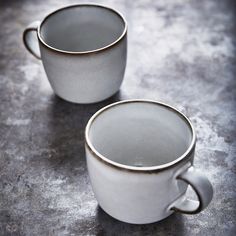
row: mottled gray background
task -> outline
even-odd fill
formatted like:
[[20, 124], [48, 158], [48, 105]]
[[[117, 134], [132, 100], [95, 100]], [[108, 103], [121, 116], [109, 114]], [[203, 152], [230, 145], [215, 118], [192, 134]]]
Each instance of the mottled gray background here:
[[[47, 81], [41, 62], [29, 54], [25, 49], [22, 42], [22, 31], [29, 22], [42, 19], [45, 15], [59, 7], [76, 2], [67, 0], [59, 1], [54, 0], [26, 1], [1, 0], [0, 5], [0, 235], [24, 235], [28, 236], [39, 235], [199, 235], [236, 235], [235, 220], [236, 213], [235, 194], [236, 184], [235, 176], [236, 140], [236, 116], [235, 43], [236, 36], [235, 5], [234, 1], [192, 0], [152, 0], [120, 1], [116, 0], [96, 1], [113, 7], [122, 12], [127, 19], [129, 26], [128, 62], [124, 82], [119, 93], [104, 102], [92, 105], [77, 105], [65, 102], [54, 95]], [[213, 201], [205, 211], [197, 215], [191, 216], [176, 214], [158, 223], [147, 225], [131, 225], [120, 222], [110, 217], [99, 208], [92, 192], [87, 173], [84, 152], [84, 128], [90, 116], [100, 108], [109, 103], [128, 98], [146, 98], [159, 100], [177, 107], [190, 117], [196, 129], [198, 139], [195, 165], [203, 171], [213, 183], [215, 192]]]

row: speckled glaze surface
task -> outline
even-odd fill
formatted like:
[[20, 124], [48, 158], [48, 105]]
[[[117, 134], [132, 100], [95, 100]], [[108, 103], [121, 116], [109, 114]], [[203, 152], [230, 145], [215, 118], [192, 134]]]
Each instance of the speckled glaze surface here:
[[[0, 231], [2, 235], [32, 236], [45, 235], [125, 235], [129, 236], [156, 235], [164, 236], [169, 235], [185, 236], [194, 235], [236, 236], [235, 220], [236, 214], [236, 169], [235, 165], [236, 147], [236, 118], [235, 42], [236, 38], [235, 25], [235, 1], [227, 0], [223, 1], [207, 0], [200, 1], [173, 0], [157, 1], [145, 0], [128, 1], [120, 0], [94, 1], [114, 8], [123, 13], [129, 25], [128, 56], [125, 78], [119, 93], [107, 100], [98, 104], [78, 105], [66, 102], [55, 96], [49, 84], [41, 62], [27, 52], [22, 42], [22, 32], [27, 24], [36, 20], [41, 20], [49, 13], [61, 7], [78, 2], [73, 0], [43, 0], [39, 1], [23, 0], [0, 1], [0, 99]], [[133, 98], [143, 98], [162, 101], [177, 108], [189, 117], [195, 128], [198, 139], [196, 147], [194, 165], [206, 175], [214, 186], [214, 197], [208, 208], [198, 215], [173, 214], [163, 221], [147, 225], [135, 225], [123, 223], [109, 216], [99, 207], [92, 191], [86, 166], [84, 147], [84, 129], [90, 117], [101, 108], [116, 101]]]
[[[213, 196], [213, 189], [208, 179], [202, 174], [196, 172], [193, 166], [194, 154], [196, 139], [194, 130], [188, 119], [178, 111], [169, 105], [149, 100], [128, 100], [114, 103], [103, 108], [94, 114], [89, 121], [86, 127], [85, 133], [86, 145], [85, 143], [87, 164], [90, 178], [95, 195], [102, 209], [115, 218], [128, 223], [139, 224], [147, 224], [162, 220], [177, 210], [179, 212], [191, 214], [198, 213], [208, 206]], [[186, 183], [193, 187], [198, 196], [198, 200], [192, 200], [187, 198], [186, 191], [188, 186]], [[182, 179], [183, 174], [186, 178]]]
[[183, 183], [178, 183], [173, 177], [180, 167], [182, 167], [185, 171], [191, 164], [187, 162], [184, 166], [176, 166], [172, 169], [160, 172], [146, 174], [145, 172], [131, 172], [115, 168], [100, 161], [86, 148], [87, 164], [91, 182], [95, 196], [101, 208], [112, 217], [124, 222], [134, 224], [147, 224], [159, 221], [175, 212], [168, 207], [179, 197], [186, 193], [187, 185]]
[[[31, 48], [33, 43], [33, 55], [35, 50], [38, 51], [36, 43], [31, 41], [36, 40], [27, 36], [33, 33], [37, 35], [40, 51], [36, 53], [36, 57], [41, 58], [46, 73], [53, 90], [60, 97], [68, 101], [76, 103], [94, 103], [105, 99], [111, 96], [118, 91], [122, 83], [126, 67], [127, 45], [127, 24], [124, 18], [116, 11], [105, 6], [93, 4], [80, 4], [65, 7], [51, 13], [41, 22], [35, 22], [28, 27], [24, 34], [24, 42], [27, 48]], [[115, 32], [116, 36], [108, 40], [109, 44], [96, 42], [103, 37], [106, 42], [106, 37], [110, 37], [103, 27], [112, 32], [113, 28], [119, 30], [119, 34]], [[57, 26], [54, 24], [60, 25], [69, 20], [70, 16], [76, 18], [70, 23], [65, 23], [65, 32], [58, 27], [60, 29], [54, 30]], [[76, 42], [66, 42], [73, 38], [78, 37], [77, 43], [80, 45], [82, 50], [74, 48], [71, 44], [76, 46]], [[101, 26], [102, 33], [98, 32], [93, 33], [88, 31], [95, 31], [95, 27]], [[79, 28], [68, 30], [67, 24], [75, 24], [74, 28]], [[49, 31], [55, 31], [56, 37], [51, 35]], [[100, 43], [101, 47], [95, 48]], [[29, 29], [35, 29], [35, 31], [29, 31]], [[79, 34], [87, 34], [84, 37]], [[63, 47], [70, 47], [67, 50]], [[80, 25], [76, 26], [77, 21]], [[90, 42], [88, 37], [92, 38]], [[88, 25], [86, 30], [86, 24]]]

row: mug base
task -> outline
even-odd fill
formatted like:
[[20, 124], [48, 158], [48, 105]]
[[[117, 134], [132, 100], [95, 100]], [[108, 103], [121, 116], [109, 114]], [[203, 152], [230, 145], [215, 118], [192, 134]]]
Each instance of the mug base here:
[[[54, 94], [61, 99], [67, 102], [69, 102], [75, 104], [94, 104], [105, 101], [106, 100], [113, 97], [114, 95], [115, 97], [117, 93], [118, 94], [120, 89], [119, 89], [110, 95], [104, 98], [96, 100], [86, 101], [82, 101], [66, 98], [63, 97], [54, 91]], [[117, 99], [116, 101], [118, 101]]]
[[111, 217], [119, 221], [130, 224], [134, 224], [138, 225], [149, 224], [156, 223], [165, 219], [174, 213], [174, 211], [171, 211], [164, 215], [160, 217], [153, 219], [155, 218], [145, 218], [147, 217], [140, 218], [140, 217], [136, 219], [132, 218], [132, 219], [127, 217], [127, 215], [126, 214], [124, 218], [122, 217], [113, 216], [113, 214], [111, 214], [105, 210], [99, 205], [100, 208], [107, 214]]

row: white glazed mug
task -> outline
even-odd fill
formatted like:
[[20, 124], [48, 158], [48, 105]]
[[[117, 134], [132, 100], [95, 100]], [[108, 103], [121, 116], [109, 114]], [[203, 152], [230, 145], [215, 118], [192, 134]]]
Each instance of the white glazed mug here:
[[[211, 184], [205, 176], [196, 170], [193, 165], [194, 153], [196, 139], [194, 130], [188, 118], [171, 106], [162, 103], [146, 100], [128, 100], [119, 102], [106, 106], [93, 115], [87, 124], [85, 133], [86, 139], [86, 155], [88, 171], [95, 196], [102, 209], [110, 215], [119, 220], [130, 223], [139, 224], [143, 224], [155, 222], [163, 219], [176, 211], [191, 214], [196, 214], [203, 210], [211, 201], [213, 194], [213, 189]], [[189, 199], [186, 195], [187, 186], [190, 185], [196, 193], [198, 200]]]
[[127, 25], [126, 21], [122, 15], [111, 8], [95, 4], [80, 4], [62, 8], [53, 12], [44, 18], [41, 23], [37, 21], [29, 25], [25, 30], [23, 34], [23, 40], [26, 47], [36, 58], [41, 59], [46, 73], [52, 88], [58, 96], [68, 101], [76, 103], [94, 103], [106, 99], [118, 91], [123, 80], [126, 65], [127, 45]]

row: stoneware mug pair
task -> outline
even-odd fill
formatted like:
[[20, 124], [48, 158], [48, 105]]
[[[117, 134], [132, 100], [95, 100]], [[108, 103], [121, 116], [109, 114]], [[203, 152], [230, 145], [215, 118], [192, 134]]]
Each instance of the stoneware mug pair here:
[[[202, 211], [211, 201], [213, 194], [212, 186], [208, 179], [193, 168], [194, 153], [196, 138], [194, 130], [189, 120], [180, 112], [174, 108], [165, 104], [147, 100], [128, 100], [119, 102], [106, 106], [93, 115], [86, 126], [85, 135], [85, 145], [88, 170], [92, 186], [95, 196], [103, 210], [115, 218], [125, 222], [139, 224], [151, 223], [164, 219], [175, 211], [192, 214]], [[42, 60], [47, 75], [54, 92], [65, 100], [77, 103], [92, 103], [106, 99], [118, 91], [123, 79], [126, 63], [127, 41], [127, 23], [120, 13], [110, 8], [104, 6], [91, 4], [82, 4], [62, 8], [48, 15], [41, 23], [35, 22], [26, 28], [23, 35], [25, 46], [33, 55]], [[198, 200], [189, 199], [186, 195], [186, 190], [190, 184], [197, 195]], [[34, 40], [37, 34], [38, 41]]]

